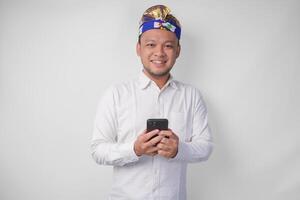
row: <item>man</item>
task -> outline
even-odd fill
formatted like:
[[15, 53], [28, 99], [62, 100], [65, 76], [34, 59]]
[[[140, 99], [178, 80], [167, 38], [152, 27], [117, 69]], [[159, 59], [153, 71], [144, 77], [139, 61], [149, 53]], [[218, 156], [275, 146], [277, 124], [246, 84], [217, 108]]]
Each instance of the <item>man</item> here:
[[[144, 200], [162, 199], [167, 200], [186, 200], [186, 175], [187, 163], [197, 162], [207, 160], [212, 150], [212, 142], [207, 120], [206, 108], [199, 91], [193, 87], [175, 80], [169, 73], [180, 53], [180, 39], [181, 27], [178, 21], [166, 6], [158, 5], [147, 9], [143, 14], [140, 26], [139, 40], [136, 46], [137, 53], [143, 65], [143, 69], [138, 79], [114, 86], [107, 90], [99, 104], [95, 121], [92, 143], [92, 155], [97, 163], [114, 166], [113, 184], [109, 199]], [[169, 130], [161, 130], [146, 131], [146, 120], [151, 118], [167, 118], [169, 122]]]

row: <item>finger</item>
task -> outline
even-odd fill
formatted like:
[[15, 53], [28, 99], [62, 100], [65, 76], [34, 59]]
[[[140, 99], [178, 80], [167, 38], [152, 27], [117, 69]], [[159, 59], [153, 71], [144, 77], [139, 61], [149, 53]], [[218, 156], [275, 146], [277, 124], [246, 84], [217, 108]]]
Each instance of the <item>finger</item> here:
[[151, 138], [158, 134], [159, 130], [157, 129], [152, 131], [151, 131], [145, 134], [143, 138], [143, 141], [147, 141]]
[[150, 139], [149, 141], [153, 141], [152, 142], [157, 144], [157, 143], [161, 141], [164, 137], [159, 135], [156, 135], [156, 136]]
[[168, 138], [178, 140], [179, 139], [177, 135], [173, 132], [171, 132], [171, 135], [165, 138]]
[[164, 144], [171, 145], [177, 143], [178, 143], [178, 138], [175, 136], [174, 138], [173, 136], [169, 138], [164, 137], [160, 142]]
[[147, 132], [147, 130], [145, 130], [139, 134], [138, 137], [139, 140], [142, 141], [144, 137]]
[[169, 146], [162, 143], [161, 143], [157, 144], [158, 151], [159, 150], [170, 151], [170, 147]]
[[165, 137], [163, 137], [160, 142], [160, 143], [167, 144], [168, 144], [170, 139], [169, 139]]
[[170, 138], [177, 140], [180, 138], [173, 132], [172, 131], [172, 136], [171, 134]]
[[159, 134], [160, 135], [165, 136], [163, 137], [168, 137], [172, 136], [173, 133], [171, 131], [167, 130], [162, 130], [164, 131], [160, 131]]
[[169, 158], [167, 157], [169, 157], [169, 152], [162, 150], [158, 150], [157, 154], [158, 152], [158, 155], [165, 157]]
[[157, 145], [157, 143], [159, 143], [163, 138], [163, 136], [155, 136], [155, 137], [151, 139], [147, 142], [146, 143], [147, 148], [148, 147]]
[[157, 153], [158, 149], [159, 148], [155, 146], [153, 147], [149, 147], [146, 152], [147, 153], [151, 153], [149, 154], [153, 153]]

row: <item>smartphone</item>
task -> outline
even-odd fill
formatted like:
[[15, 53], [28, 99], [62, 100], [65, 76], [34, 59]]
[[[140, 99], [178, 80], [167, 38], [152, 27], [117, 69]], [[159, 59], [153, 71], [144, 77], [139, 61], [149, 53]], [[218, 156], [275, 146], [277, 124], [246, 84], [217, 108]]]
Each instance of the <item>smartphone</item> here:
[[147, 122], [147, 132], [149, 132], [156, 129], [163, 130], [168, 130], [168, 119], [161, 118], [159, 119], [148, 119]]

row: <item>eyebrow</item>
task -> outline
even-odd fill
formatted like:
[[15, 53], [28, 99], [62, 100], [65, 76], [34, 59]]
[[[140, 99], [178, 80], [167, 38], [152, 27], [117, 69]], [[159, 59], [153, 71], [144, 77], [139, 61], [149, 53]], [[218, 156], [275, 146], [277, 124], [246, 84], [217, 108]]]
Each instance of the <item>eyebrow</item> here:
[[156, 42], [156, 40], [150, 39], [145, 39], [145, 42]]

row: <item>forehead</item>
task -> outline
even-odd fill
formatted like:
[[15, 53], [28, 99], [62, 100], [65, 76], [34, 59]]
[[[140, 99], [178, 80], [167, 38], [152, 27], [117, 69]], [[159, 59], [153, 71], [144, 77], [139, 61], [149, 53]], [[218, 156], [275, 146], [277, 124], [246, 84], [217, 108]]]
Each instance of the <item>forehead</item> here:
[[172, 32], [165, 30], [156, 29], [152, 29], [145, 32], [141, 35], [141, 41], [147, 41], [164, 42], [172, 42], [177, 43], [178, 40], [175, 34]]

